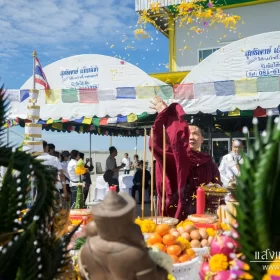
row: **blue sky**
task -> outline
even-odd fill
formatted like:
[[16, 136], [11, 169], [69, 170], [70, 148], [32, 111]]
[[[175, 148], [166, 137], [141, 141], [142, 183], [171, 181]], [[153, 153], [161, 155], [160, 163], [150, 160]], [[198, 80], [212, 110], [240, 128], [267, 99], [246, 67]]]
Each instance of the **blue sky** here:
[[[5, 83], [5, 88], [14, 89], [20, 88], [23, 84], [32, 74], [32, 52], [36, 49], [40, 62], [43, 67], [57, 60], [74, 55], [83, 54], [99, 54], [118, 57], [138, 66], [147, 73], [164, 72], [169, 71], [166, 67], [168, 60], [168, 40], [152, 26], [146, 27], [151, 36], [147, 39], [136, 39], [133, 32], [136, 28], [138, 16], [134, 9], [134, 0], [108, 0], [102, 1], [82, 0], [63, 0], [59, 1], [53, 0], [28, 0], [20, 0], [14, 1], [0, 0], [0, 32], [1, 36], [0, 51], [0, 71], [1, 83]], [[56, 144], [59, 149], [78, 149], [82, 142], [86, 150], [88, 146], [89, 135], [81, 135], [74, 132], [69, 134], [49, 132], [43, 131], [43, 138]], [[121, 150], [132, 150], [135, 146], [135, 138], [116, 138], [112, 142]], [[110, 142], [110, 137], [92, 136], [92, 145], [95, 150], [107, 150]], [[16, 127], [11, 129], [10, 140], [16, 143], [20, 143], [22, 139], [17, 134], [24, 136], [24, 129]], [[140, 150], [143, 141], [138, 141]]]

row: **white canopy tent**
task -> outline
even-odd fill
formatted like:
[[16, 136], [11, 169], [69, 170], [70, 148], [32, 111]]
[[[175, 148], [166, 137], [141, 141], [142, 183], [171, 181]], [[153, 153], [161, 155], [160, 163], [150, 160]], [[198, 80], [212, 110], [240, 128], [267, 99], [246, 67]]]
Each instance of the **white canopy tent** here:
[[[151, 77], [139, 68], [122, 60], [112, 57], [92, 54], [74, 56], [63, 59], [50, 64], [43, 68], [46, 77], [50, 86], [51, 90], [46, 92], [41, 85], [36, 86], [40, 91], [37, 103], [40, 107], [40, 119], [47, 120], [51, 118], [55, 120], [60, 119], [75, 120], [83, 117], [90, 118], [94, 116], [101, 117], [99, 118], [108, 116], [112, 118], [119, 116], [127, 116], [131, 114], [154, 113], [149, 107], [149, 100], [156, 92], [160, 93], [162, 86], [170, 87], [164, 83]], [[30, 77], [23, 85], [20, 90], [8, 90], [7, 95], [11, 102], [11, 107], [9, 118], [14, 119], [17, 117], [23, 119], [27, 119], [27, 110], [28, 100], [24, 98], [29, 89], [33, 89], [33, 77]]]
[[174, 89], [174, 98], [182, 104], [186, 113], [193, 114], [200, 112], [207, 113], [216, 113], [216, 110], [224, 111], [245, 110], [255, 110], [258, 106], [266, 109], [273, 108], [277, 108], [280, 102], [280, 31], [276, 31], [257, 35], [240, 40], [223, 47], [208, 57], [200, 63], [190, 72], [179, 86]]

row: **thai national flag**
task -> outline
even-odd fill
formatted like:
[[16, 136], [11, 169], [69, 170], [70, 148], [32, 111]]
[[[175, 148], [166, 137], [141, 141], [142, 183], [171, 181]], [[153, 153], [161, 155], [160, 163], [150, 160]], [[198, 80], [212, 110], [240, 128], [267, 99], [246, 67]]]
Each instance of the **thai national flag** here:
[[35, 83], [39, 84], [43, 86], [44, 86], [45, 89], [50, 89], [48, 82], [42, 68], [40, 63], [37, 57], [35, 59]]

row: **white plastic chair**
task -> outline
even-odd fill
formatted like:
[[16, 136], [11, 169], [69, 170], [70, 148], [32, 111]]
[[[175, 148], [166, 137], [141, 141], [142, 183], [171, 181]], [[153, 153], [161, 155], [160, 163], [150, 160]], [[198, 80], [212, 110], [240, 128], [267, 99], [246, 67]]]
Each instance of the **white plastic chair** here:
[[96, 179], [96, 183], [94, 193], [94, 201], [104, 200], [104, 199], [106, 195], [109, 190], [108, 183], [105, 182], [103, 176], [98, 176]]
[[119, 176], [119, 180], [120, 192], [125, 192], [129, 194], [131, 193], [131, 189], [133, 185], [133, 176], [129, 175], [121, 175], [123, 176]]

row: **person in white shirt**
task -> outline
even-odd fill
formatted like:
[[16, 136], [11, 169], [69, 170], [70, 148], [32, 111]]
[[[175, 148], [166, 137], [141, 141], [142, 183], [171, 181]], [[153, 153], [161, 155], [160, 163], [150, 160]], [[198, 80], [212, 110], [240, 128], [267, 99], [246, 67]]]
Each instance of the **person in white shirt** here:
[[128, 158], [128, 153], [125, 153], [124, 156], [123, 160], [122, 158], [122, 163], [125, 164], [124, 169], [124, 174], [129, 174], [130, 172], [131, 166], [131, 162], [129, 156]]
[[[110, 170], [112, 170], [114, 173], [113, 178], [117, 180], [118, 181], [119, 174], [119, 170], [125, 166], [125, 164], [123, 163], [119, 166], [118, 167], [116, 161], [115, 157], [116, 157], [118, 153], [116, 148], [113, 146], [109, 148], [109, 152], [110, 154], [106, 161], [105, 171]], [[119, 183], [117, 186], [117, 191], [119, 191]]]
[[220, 174], [222, 183], [224, 187], [228, 187], [230, 182], [235, 180], [238, 175], [240, 174], [239, 165], [243, 163], [242, 155], [241, 154], [243, 150], [244, 146], [242, 140], [234, 140], [232, 143], [232, 151], [228, 154], [224, 156], [223, 157], [220, 164], [219, 169]]
[[70, 154], [70, 160], [67, 167], [67, 171], [69, 175], [70, 182], [71, 196], [71, 206], [74, 207], [76, 201], [77, 191], [78, 189], [77, 184], [81, 183], [80, 182], [80, 178], [79, 175], [77, 175], [75, 171], [77, 163], [80, 158], [80, 154], [79, 151], [75, 150], [72, 150]]
[[70, 181], [70, 180], [67, 168], [68, 166], [68, 164], [70, 160], [70, 155], [69, 151], [63, 151], [61, 154], [61, 162], [62, 170], [66, 180], [66, 185], [67, 191], [71, 196]]
[[68, 199], [68, 195], [66, 187], [66, 183], [65, 178], [63, 174], [61, 165], [58, 158], [49, 154], [48, 151], [48, 145], [46, 141], [43, 141], [43, 145], [44, 153], [41, 155], [37, 157], [37, 159], [42, 161], [42, 164], [47, 166], [51, 166], [57, 169], [58, 173], [58, 177], [56, 186], [57, 186], [58, 191], [60, 191], [60, 186], [62, 185], [63, 196], [67, 199]]

